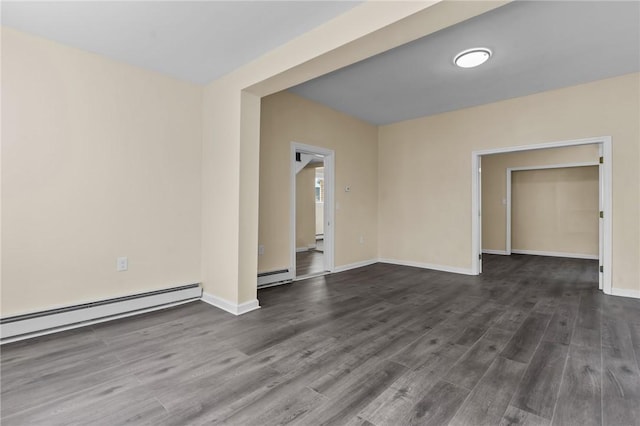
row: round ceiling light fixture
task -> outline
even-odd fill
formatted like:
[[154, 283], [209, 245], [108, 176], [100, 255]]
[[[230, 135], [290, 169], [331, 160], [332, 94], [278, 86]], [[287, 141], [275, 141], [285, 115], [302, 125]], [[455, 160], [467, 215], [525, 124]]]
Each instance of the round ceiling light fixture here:
[[491, 57], [492, 53], [490, 49], [482, 47], [478, 47], [465, 50], [457, 54], [454, 59], [454, 63], [459, 67], [464, 68], [472, 68], [480, 65], [487, 61]]

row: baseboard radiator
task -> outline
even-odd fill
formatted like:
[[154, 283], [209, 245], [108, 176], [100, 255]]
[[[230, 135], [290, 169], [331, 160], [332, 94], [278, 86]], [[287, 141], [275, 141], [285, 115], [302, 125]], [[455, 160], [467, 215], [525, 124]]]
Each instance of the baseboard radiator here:
[[293, 281], [293, 273], [288, 269], [281, 269], [283, 270], [278, 270], [266, 272], [258, 274], [258, 288], [263, 288], [286, 283]]
[[6, 343], [97, 323], [160, 309], [179, 304], [200, 299], [202, 295], [202, 289], [199, 284], [191, 284], [182, 286], [103, 300], [25, 314], [6, 317], [0, 319], [0, 343]]

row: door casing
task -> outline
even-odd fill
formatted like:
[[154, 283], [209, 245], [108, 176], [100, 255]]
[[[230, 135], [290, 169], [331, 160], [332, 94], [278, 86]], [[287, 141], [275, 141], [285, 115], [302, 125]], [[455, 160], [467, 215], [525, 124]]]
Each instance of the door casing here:
[[605, 294], [612, 294], [612, 219], [611, 215], [612, 209], [612, 140], [610, 136], [599, 137], [562, 141], [530, 145], [508, 147], [474, 151], [471, 155], [472, 171], [472, 222], [471, 226], [472, 238], [471, 256], [472, 274], [477, 275], [482, 272], [482, 261], [480, 257], [482, 250], [481, 230], [482, 226], [481, 209], [481, 159], [482, 155], [496, 154], [581, 145], [597, 144], [602, 162], [599, 163], [600, 189], [599, 203], [603, 216], [599, 222], [600, 244], [599, 257], [602, 270], [599, 274], [599, 286]]
[[296, 142], [291, 142], [290, 153], [290, 225], [289, 229], [290, 241], [290, 269], [293, 273], [293, 279], [295, 280], [297, 276], [296, 267], [296, 174], [295, 170], [296, 156], [296, 152], [322, 155], [324, 163], [324, 253], [323, 258], [325, 272], [333, 272], [335, 268], [334, 264], [335, 240], [334, 224], [335, 186], [335, 151], [328, 149]]

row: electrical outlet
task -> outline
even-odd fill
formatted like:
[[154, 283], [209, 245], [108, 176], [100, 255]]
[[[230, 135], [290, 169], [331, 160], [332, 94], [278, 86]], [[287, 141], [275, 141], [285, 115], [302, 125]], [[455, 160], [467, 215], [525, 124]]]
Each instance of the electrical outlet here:
[[117, 260], [117, 271], [119, 272], [128, 270], [128, 258], [126, 257], [118, 257]]
[[264, 245], [259, 245], [258, 248], [258, 255], [260, 256], [265, 254], [265, 249]]
[[360, 235], [359, 242], [360, 244], [364, 244], [364, 239], [363, 235]]

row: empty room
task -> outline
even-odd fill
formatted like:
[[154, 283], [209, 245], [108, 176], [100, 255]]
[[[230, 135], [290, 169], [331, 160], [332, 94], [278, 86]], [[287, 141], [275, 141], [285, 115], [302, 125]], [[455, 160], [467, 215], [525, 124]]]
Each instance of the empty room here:
[[640, 425], [640, 2], [632, 1], [207, 1], [1, 2], [1, 181], [0, 422], [4, 425], [371, 425]]

